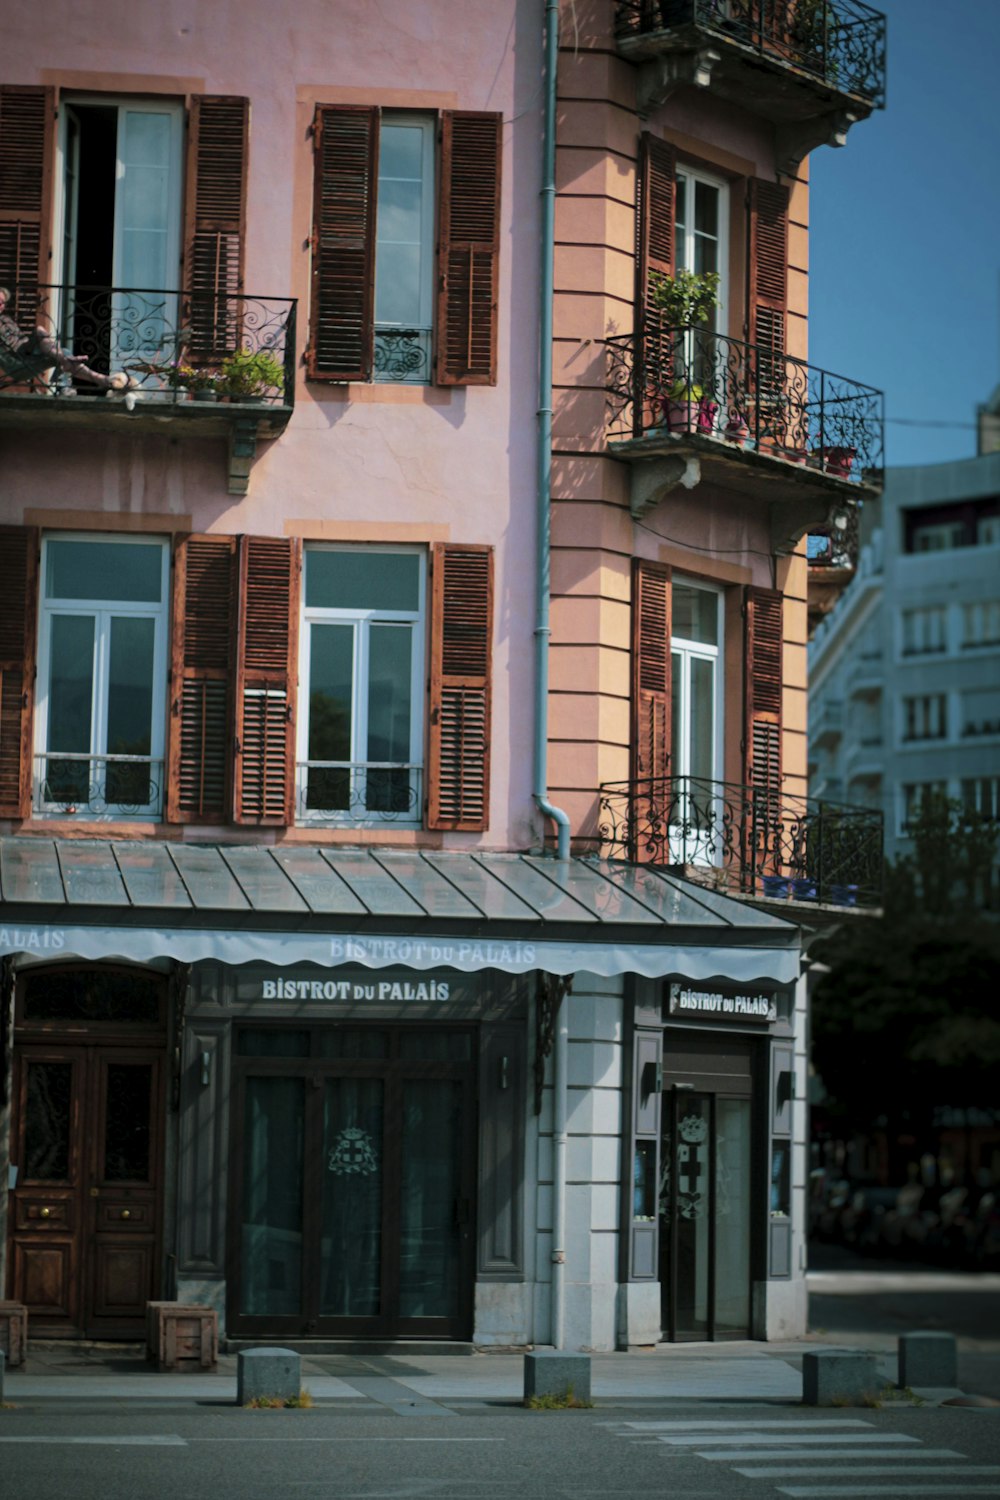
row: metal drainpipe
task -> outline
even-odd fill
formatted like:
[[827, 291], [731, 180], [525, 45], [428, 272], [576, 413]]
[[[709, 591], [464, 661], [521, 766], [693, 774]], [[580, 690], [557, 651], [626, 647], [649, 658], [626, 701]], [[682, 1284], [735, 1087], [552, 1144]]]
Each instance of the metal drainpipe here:
[[551, 468], [554, 209], [555, 191], [555, 133], [558, 45], [558, 0], [546, 0], [544, 24], [545, 85], [541, 207], [540, 353], [539, 372], [536, 581], [535, 694], [534, 800], [545, 817], [552, 819], [557, 827], [557, 859], [568, 860], [570, 852], [570, 820], [565, 811], [549, 803], [547, 787], [548, 671], [548, 648], [550, 632], [550, 530]]
[[[541, 201], [541, 243], [536, 582], [534, 799], [544, 816], [556, 823], [558, 860], [567, 862], [570, 852], [570, 821], [566, 812], [550, 803], [547, 790], [548, 650], [550, 631], [550, 549], [553, 295], [556, 105], [558, 49], [558, 0], [545, 0], [544, 25], [545, 87]], [[553, 1176], [550, 1337], [554, 1349], [563, 1348], [565, 1335], [565, 1288], [568, 1022], [566, 996], [561, 999], [553, 1051]]]
[[564, 995], [559, 1009], [553, 1052], [553, 1175], [551, 1317], [551, 1341], [555, 1349], [563, 1349], [565, 1341], [566, 1227], [566, 1191], [568, 1138], [567, 1131], [567, 1112], [568, 1028], [567, 1009], [568, 997]]

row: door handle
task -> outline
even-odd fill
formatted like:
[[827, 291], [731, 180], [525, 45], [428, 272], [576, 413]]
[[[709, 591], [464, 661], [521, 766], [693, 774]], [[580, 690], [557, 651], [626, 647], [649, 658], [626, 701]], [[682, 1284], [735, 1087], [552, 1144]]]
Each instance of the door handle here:
[[131, 1217], [130, 1210], [126, 1208], [121, 1210], [120, 1217], [123, 1220], [129, 1220]]
[[44, 1219], [48, 1219], [51, 1215], [51, 1208], [45, 1206], [40, 1211], [40, 1217]]

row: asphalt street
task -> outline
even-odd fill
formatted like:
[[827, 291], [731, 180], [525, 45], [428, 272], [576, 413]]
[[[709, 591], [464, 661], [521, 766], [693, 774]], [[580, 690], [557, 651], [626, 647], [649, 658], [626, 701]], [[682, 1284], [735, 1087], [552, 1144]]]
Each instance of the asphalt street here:
[[959, 1385], [967, 1391], [1000, 1399], [1000, 1275], [948, 1270], [918, 1264], [864, 1257], [845, 1247], [810, 1244], [809, 1305], [810, 1328], [813, 1334], [845, 1345], [881, 1350], [908, 1330], [948, 1331], [955, 1335], [958, 1346]]
[[784, 1403], [603, 1405], [589, 1411], [530, 1412], [506, 1402], [442, 1403], [433, 1416], [356, 1406], [295, 1411], [249, 1411], [230, 1406], [118, 1403], [114, 1410], [74, 1402], [72, 1409], [38, 1403], [0, 1414], [0, 1467], [5, 1495], [41, 1500], [69, 1496], [76, 1500], [322, 1500], [617, 1500], [666, 1495], [681, 1500], [769, 1500], [779, 1496], [802, 1500], [872, 1496], [1000, 1496], [1000, 1411], [951, 1408], [810, 1411]]

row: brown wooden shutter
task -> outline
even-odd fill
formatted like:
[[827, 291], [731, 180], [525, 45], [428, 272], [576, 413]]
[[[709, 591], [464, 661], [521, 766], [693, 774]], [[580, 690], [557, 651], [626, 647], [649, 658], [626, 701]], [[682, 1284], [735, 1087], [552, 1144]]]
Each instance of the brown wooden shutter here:
[[374, 342], [374, 270], [379, 130], [379, 111], [373, 107], [318, 106], [314, 122], [314, 181], [310, 339], [307, 357], [308, 376], [312, 380], [361, 381], [371, 379]]
[[52, 181], [55, 117], [54, 89], [50, 87], [0, 85], [0, 283], [14, 291], [13, 305], [7, 311], [24, 328], [33, 327], [38, 303], [37, 284], [49, 281]]
[[232, 757], [233, 687], [237, 610], [235, 537], [191, 534], [179, 539], [175, 550], [174, 571], [166, 819], [171, 822], [216, 823], [227, 820], [229, 812]]
[[428, 828], [479, 832], [488, 826], [490, 773], [493, 552], [490, 547], [438, 544], [433, 548], [428, 757]]
[[249, 99], [233, 96], [194, 95], [190, 102], [186, 177], [184, 259], [185, 318], [192, 335], [187, 351], [192, 360], [210, 362], [221, 360], [238, 345], [240, 330], [239, 293], [243, 290], [249, 129]]
[[288, 825], [294, 823], [295, 751], [298, 634], [301, 564], [301, 543], [283, 538], [243, 536], [239, 543], [239, 612], [236, 687], [236, 745], [234, 779], [234, 821]]
[[781, 788], [782, 607], [782, 594], [774, 589], [747, 588], [745, 599], [745, 679], [744, 780], [749, 789], [777, 797]]
[[502, 116], [494, 113], [445, 111], [441, 123], [440, 178], [438, 230], [438, 279], [435, 338], [435, 380], [440, 385], [496, 385], [497, 369]]
[[32, 793], [32, 722], [35, 684], [39, 535], [35, 527], [0, 527], [0, 816], [18, 818], [30, 816]]
[[754, 347], [759, 389], [764, 396], [781, 395], [786, 384], [785, 369], [787, 306], [788, 236], [788, 192], [783, 186], [755, 178], [750, 185], [749, 322], [748, 339]]
[[673, 148], [660, 139], [644, 132], [640, 138], [637, 180], [636, 229], [636, 282], [633, 422], [636, 437], [660, 421], [663, 394], [671, 382], [671, 335], [663, 320], [663, 313], [651, 303], [651, 279], [655, 273], [673, 277], [675, 268], [676, 156]]
[[667, 777], [669, 773], [671, 717], [671, 568], [666, 565], [642, 559], [633, 559], [632, 641], [632, 722], [631, 745], [632, 777], [633, 781]]

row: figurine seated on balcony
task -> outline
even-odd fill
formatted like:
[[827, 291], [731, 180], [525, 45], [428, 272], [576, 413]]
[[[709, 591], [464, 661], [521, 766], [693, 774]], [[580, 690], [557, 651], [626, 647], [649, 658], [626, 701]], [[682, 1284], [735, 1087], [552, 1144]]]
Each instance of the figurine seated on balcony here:
[[43, 327], [37, 327], [26, 335], [13, 318], [4, 312], [12, 294], [7, 287], [0, 287], [0, 372], [15, 384], [39, 381], [51, 390], [55, 388], [47, 373], [55, 368], [79, 380], [92, 384], [105, 393], [123, 393], [135, 387], [136, 381], [123, 371], [108, 375], [91, 369], [87, 364], [85, 357], [67, 354]]

